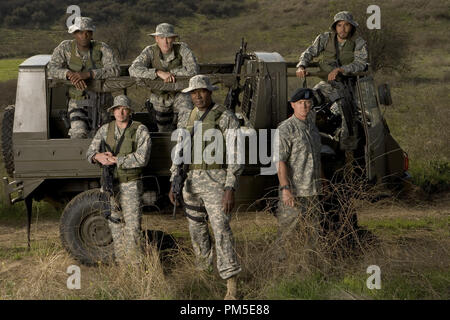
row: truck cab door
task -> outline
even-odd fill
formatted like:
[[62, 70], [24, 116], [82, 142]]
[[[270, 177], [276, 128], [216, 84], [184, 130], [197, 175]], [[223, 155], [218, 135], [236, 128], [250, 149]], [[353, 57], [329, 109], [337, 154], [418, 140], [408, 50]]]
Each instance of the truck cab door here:
[[382, 115], [379, 107], [373, 78], [370, 76], [365, 76], [363, 77], [358, 77], [355, 94], [359, 109], [361, 110], [361, 118], [366, 138], [365, 150], [366, 172], [368, 179], [375, 182], [380, 183], [386, 172], [385, 145], [385, 128]]

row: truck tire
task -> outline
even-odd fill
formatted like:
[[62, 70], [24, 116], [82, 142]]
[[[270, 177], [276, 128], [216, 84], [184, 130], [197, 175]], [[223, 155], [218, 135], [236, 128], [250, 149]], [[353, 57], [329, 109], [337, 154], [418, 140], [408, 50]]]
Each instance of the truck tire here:
[[107, 264], [113, 262], [113, 242], [108, 222], [103, 215], [106, 205], [102, 199], [102, 195], [100, 189], [92, 189], [79, 194], [68, 203], [63, 212], [60, 222], [60, 235], [62, 243], [66, 250], [77, 260], [83, 264], [92, 266], [100, 263]]
[[1, 148], [2, 158], [6, 172], [9, 177], [13, 177], [14, 171], [14, 163], [13, 140], [13, 135], [14, 113], [15, 109], [14, 105], [9, 105], [11, 106], [6, 107], [0, 119], [1, 129]]

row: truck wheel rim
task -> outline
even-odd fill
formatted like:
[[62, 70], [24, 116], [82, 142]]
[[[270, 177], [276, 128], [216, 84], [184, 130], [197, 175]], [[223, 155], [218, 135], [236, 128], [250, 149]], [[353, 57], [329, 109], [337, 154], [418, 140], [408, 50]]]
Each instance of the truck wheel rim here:
[[103, 247], [107, 246], [113, 242], [109, 226], [105, 218], [98, 214], [92, 214], [87, 217], [82, 223], [81, 228], [81, 236], [84, 243], [91, 247]]

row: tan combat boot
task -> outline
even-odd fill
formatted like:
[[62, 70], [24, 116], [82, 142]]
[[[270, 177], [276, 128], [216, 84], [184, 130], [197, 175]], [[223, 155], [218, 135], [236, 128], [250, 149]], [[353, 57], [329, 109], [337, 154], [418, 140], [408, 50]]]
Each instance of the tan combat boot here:
[[227, 292], [225, 298], [224, 296], [224, 300], [237, 300], [237, 281], [236, 276], [234, 276], [232, 277], [227, 279]]

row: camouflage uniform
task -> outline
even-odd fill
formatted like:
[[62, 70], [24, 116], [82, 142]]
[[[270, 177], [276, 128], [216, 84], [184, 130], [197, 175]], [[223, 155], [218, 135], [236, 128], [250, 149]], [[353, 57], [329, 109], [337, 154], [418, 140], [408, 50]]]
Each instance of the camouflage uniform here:
[[[159, 59], [162, 68], [167, 68], [167, 71], [171, 73], [175, 76], [194, 76], [199, 72], [199, 68], [196, 58], [185, 42], [176, 42], [172, 45], [178, 49], [174, 49], [167, 55], [162, 54], [156, 44], [147, 46], [133, 62], [129, 69], [130, 76], [137, 78], [145, 78], [153, 80], [158, 79], [157, 70], [154, 65], [155, 59]], [[149, 99], [156, 112], [156, 118], [158, 127], [158, 131], [171, 131], [174, 127], [173, 122], [178, 118], [178, 122], [182, 121], [184, 117], [187, 117], [192, 109], [192, 103], [189, 95], [179, 92], [162, 92], [151, 92]], [[164, 23], [157, 26], [157, 32], [150, 34], [166, 37], [178, 36], [173, 33], [173, 26]], [[177, 63], [176, 67], [170, 68], [171, 64], [178, 60], [181, 56], [181, 63]], [[159, 52], [159, 57], [155, 56], [154, 52]], [[179, 57], [174, 53], [178, 52]], [[173, 112], [176, 114], [174, 118]]]
[[[116, 182], [114, 185], [114, 191], [115, 197], [111, 197], [112, 218], [122, 219], [123, 222], [117, 223], [109, 222], [114, 245], [116, 260], [120, 263], [134, 262], [139, 261], [139, 251], [142, 244], [141, 239], [141, 221], [142, 213], [141, 200], [142, 192], [142, 179], [136, 179], [126, 182]], [[125, 170], [132, 170], [136, 168], [142, 168], [146, 166], [150, 157], [151, 143], [150, 135], [146, 126], [140, 124], [136, 131], [135, 139], [136, 143], [135, 151], [124, 156], [117, 156], [117, 168]], [[109, 124], [105, 124], [98, 130], [89, 147], [86, 155], [89, 162], [94, 164], [93, 156], [100, 151], [101, 141], [107, 141], [108, 129]], [[125, 131], [114, 124], [114, 140], [117, 142]], [[119, 97], [116, 97], [114, 105], [110, 109], [114, 107]]]
[[[305, 50], [300, 56], [300, 60], [297, 66], [306, 68], [314, 58], [320, 57], [331, 43], [334, 39], [336, 35], [335, 26], [338, 21], [347, 21], [353, 25], [355, 32], [358, 25], [353, 19], [352, 15], [348, 12], [344, 11], [336, 14], [334, 18], [334, 22], [330, 28], [333, 32], [326, 32], [317, 36], [312, 45]], [[344, 70], [344, 75], [365, 71], [368, 64], [368, 50], [366, 41], [360, 37], [353, 36], [343, 42], [337, 42], [341, 53], [346, 45], [354, 44], [353, 61], [340, 67]], [[342, 101], [343, 95], [342, 90], [344, 90], [342, 83], [334, 80], [332, 85], [324, 77], [323, 80], [314, 86], [314, 91], [319, 89], [322, 93], [330, 102], [335, 102], [330, 110], [335, 114], [343, 115], [342, 108]], [[341, 141], [341, 148], [347, 150], [356, 148], [356, 141], [352, 139], [348, 139], [348, 130], [346, 122], [342, 120], [342, 127], [340, 131]], [[332, 70], [326, 70], [327, 73]]]
[[[288, 169], [288, 176], [291, 193], [295, 198], [295, 203], [294, 207], [284, 205], [282, 198], [282, 192], [280, 191], [279, 209], [277, 213], [277, 218], [279, 226], [279, 235], [283, 240], [296, 225], [299, 219], [305, 219], [317, 228], [319, 219], [318, 212], [319, 205], [318, 200], [318, 196], [321, 191], [320, 170], [320, 153], [321, 145], [319, 132], [313, 121], [312, 111], [310, 111], [311, 115], [304, 121], [299, 119], [293, 115], [281, 123], [278, 128], [279, 132], [279, 158], [275, 160], [285, 162]], [[314, 233], [319, 229], [315, 228]], [[312, 239], [317, 237], [309, 237]]]
[[[213, 256], [210, 237], [206, 217], [210, 222], [214, 234], [217, 259], [217, 265], [220, 276], [224, 279], [228, 279], [239, 273], [241, 269], [234, 248], [234, 242], [230, 225], [231, 215], [224, 213], [222, 201], [225, 188], [232, 188], [237, 191], [238, 183], [238, 178], [245, 166], [238, 164], [228, 164], [226, 168], [216, 169], [204, 169], [191, 167], [183, 188], [183, 198], [186, 204], [192, 206], [205, 206], [207, 214], [186, 208], [193, 249], [198, 260], [199, 269], [206, 270], [212, 266]], [[225, 142], [230, 140], [231, 129], [239, 129], [239, 123], [234, 113], [215, 103], [210, 112], [221, 110], [221, 114], [216, 123], [216, 128], [221, 131], [225, 138]], [[188, 124], [188, 118], [179, 124], [181, 128], [186, 128]], [[172, 174], [171, 181], [175, 178], [176, 166], [172, 165], [171, 170]], [[197, 113], [197, 120], [201, 115], [196, 106], [191, 113]], [[237, 150], [233, 148], [231, 157], [235, 159]], [[200, 131], [197, 129], [192, 141], [195, 141]], [[190, 84], [198, 77], [204, 77], [199, 75], [191, 79]], [[195, 220], [188, 216], [197, 218]]]
[[[87, 138], [89, 132], [87, 123], [82, 120], [76, 120], [82, 118], [86, 118], [86, 106], [90, 105], [96, 101], [98, 95], [104, 103], [103, 108], [111, 105], [112, 97], [109, 93], [99, 93], [88, 91], [84, 93], [84, 99], [78, 99], [71, 97], [68, 103], [68, 110], [71, 126], [69, 132], [70, 138]], [[47, 69], [48, 76], [54, 79], [67, 79], [66, 75], [69, 70], [69, 65], [72, 55], [73, 47], [75, 40], [63, 40], [54, 50], [51, 59], [48, 64]], [[92, 70], [93, 79], [104, 79], [119, 76], [120, 72], [120, 65], [111, 48], [106, 44], [102, 42], [92, 41], [92, 44], [98, 46], [101, 53], [101, 61], [102, 67], [93, 69]], [[81, 19], [75, 18], [75, 24], [69, 28], [69, 34], [79, 30], [87, 30], [94, 31], [95, 29], [90, 18], [81, 17]], [[82, 62], [85, 66], [91, 59], [91, 55], [90, 51], [86, 52], [79, 51], [78, 47], [75, 44], [75, 54]], [[109, 118], [105, 111], [101, 116], [105, 121]]]

